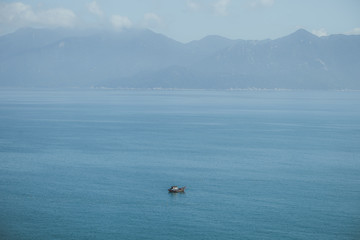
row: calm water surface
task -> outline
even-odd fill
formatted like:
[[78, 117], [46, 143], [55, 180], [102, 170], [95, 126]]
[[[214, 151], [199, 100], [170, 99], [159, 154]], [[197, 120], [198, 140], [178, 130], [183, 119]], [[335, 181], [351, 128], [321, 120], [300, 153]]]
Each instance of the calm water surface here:
[[[39, 91], [0, 90], [0, 239], [157, 239], [348, 239], [360, 239], [360, 92], [262, 91], [158, 91], [103, 90], [85, 91]], [[172, 185], [188, 186], [185, 194], [169, 194], [166, 189]]]

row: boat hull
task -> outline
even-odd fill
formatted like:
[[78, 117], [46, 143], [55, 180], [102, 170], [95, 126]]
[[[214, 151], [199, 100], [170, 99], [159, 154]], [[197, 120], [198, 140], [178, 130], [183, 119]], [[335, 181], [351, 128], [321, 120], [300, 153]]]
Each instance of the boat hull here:
[[169, 193], [183, 193], [184, 192], [186, 187], [181, 187], [183, 188], [173, 189], [169, 188], [171, 189], [168, 189]]

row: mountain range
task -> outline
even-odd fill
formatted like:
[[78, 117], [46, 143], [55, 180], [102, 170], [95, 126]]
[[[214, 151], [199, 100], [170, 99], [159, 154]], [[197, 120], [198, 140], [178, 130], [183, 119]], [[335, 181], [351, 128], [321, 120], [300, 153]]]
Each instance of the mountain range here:
[[123, 88], [174, 88], [197, 89], [263, 88], [306, 89], [360, 89], [360, 35], [334, 35], [318, 37], [305, 30], [301, 29], [287, 36], [272, 40], [232, 40], [218, 36], [208, 36], [200, 40], [185, 43], [181, 43], [165, 36], [146, 29], [129, 29], [119, 32], [97, 31], [88, 31], [78, 32], [60, 29], [38, 29], [26, 28], [0, 37], [0, 87], [25, 88], [88, 88], [92, 87]]

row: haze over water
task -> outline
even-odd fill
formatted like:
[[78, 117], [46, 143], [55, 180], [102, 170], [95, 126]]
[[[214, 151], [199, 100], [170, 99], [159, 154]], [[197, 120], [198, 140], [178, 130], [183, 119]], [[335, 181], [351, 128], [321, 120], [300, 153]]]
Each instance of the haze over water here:
[[[360, 92], [312, 91], [154, 91], [106, 90], [102, 91], [0, 90], [0, 239], [7, 239], [327, 239], [360, 239]], [[186, 194], [169, 194], [166, 189], [172, 185], [187, 186]]]

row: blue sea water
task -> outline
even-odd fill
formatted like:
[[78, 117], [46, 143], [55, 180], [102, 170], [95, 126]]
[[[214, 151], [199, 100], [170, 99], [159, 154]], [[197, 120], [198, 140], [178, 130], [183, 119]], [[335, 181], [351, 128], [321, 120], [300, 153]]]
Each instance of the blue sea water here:
[[[61, 91], [39, 90], [0, 90], [0, 239], [157, 239], [325, 239], [360, 239], [360, 93], [328, 91], [233, 91], [101, 90], [71, 90]], [[167, 190], [171, 185], [188, 186], [185, 194], [169, 194]]]

